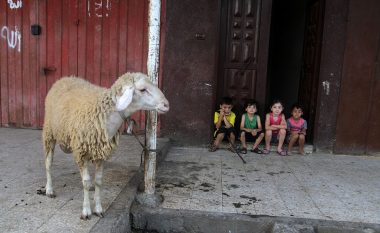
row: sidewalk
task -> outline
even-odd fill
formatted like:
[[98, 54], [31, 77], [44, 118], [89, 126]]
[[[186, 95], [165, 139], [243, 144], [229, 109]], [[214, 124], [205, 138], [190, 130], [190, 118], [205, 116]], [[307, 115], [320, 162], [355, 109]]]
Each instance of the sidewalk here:
[[295, 155], [291, 156], [279, 156], [273, 152], [269, 155], [260, 155], [249, 152], [244, 157], [247, 163], [243, 164], [237, 155], [225, 150], [212, 153], [200, 148], [172, 148], [167, 156], [165, 161], [158, 169], [157, 174], [158, 186], [157, 191], [165, 197], [162, 207], [166, 208], [198, 210], [257, 215], [282, 216], [356, 222], [380, 223], [380, 157], [315, 154], [304, 156]]
[[[41, 130], [32, 130], [0, 128], [0, 232], [66, 232], [85, 233], [90, 232], [100, 218], [93, 215], [90, 221], [80, 221], [83, 198], [83, 190], [79, 170], [71, 155], [65, 154], [56, 146], [52, 169], [53, 185], [57, 198], [50, 198], [38, 194], [40, 190], [44, 188], [46, 181], [44, 156], [41, 141]], [[102, 194], [103, 208], [107, 209], [110, 206], [139, 168], [141, 148], [134, 137], [123, 135], [120, 140], [120, 145], [113, 157], [104, 166], [103, 189]], [[94, 169], [90, 166], [92, 179]], [[89, 195], [92, 197], [93, 191]]]
[[[160, 225], [150, 228], [160, 231], [164, 229], [181, 229], [180, 232], [265, 232], [288, 232], [292, 231], [275, 231], [276, 219], [281, 219], [282, 223], [295, 222], [299, 224], [307, 224], [307, 231], [293, 231], [295, 232], [349, 232], [344, 230], [340, 231], [322, 230], [322, 225], [344, 229], [354, 229], [350, 232], [380, 232], [380, 157], [317, 154], [307, 155], [279, 156], [273, 152], [269, 155], [260, 155], [249, 152], [244, 157], [247, 163], [243, 164], [236, 154], [221, 149], [216, 152], [208, 152], [206, 148], [189, 148], [173, 147], [169, 152], [165, 160], [159, 167], [157, 173], [157, 192], [164, 196], [164, 201], [161, 206], [161, 210], [155, 212], [145, 209], [147, 218], [141, 218], [137, 215], [135, 222], [141, 226], [150, 225], [149, 221], [154, 222], [154, 214], [161, 213]], [[251, 219], [257, 222], [259, 217], [270, 217], [263, 220], [260, 226], [269, 223], [259, 231], [253, 231], [253, 226], [241, 227]], [[228, 219], [234, 218], [234, 214], [238, 214], [243, 217], [238, 225], [230, 221], [224, 229], [219, 225], [225, 225]], [[189, 210], [196, 211], [192, 219], [185, 217]], [[168, 209], [175, 210], [177, 214], [167, 213]], [[199, 231], [205, 224], [209, 230]], [[208, 224], [203, 222], [206, 217], [211, 219]], [[168, 215], [165, 223], [163, 215]], [[144, 207], [137, 211], [144, 211]]]
[[[237, 156], [226, 150], [219, 150], [213, 153], [208, 152], [206, 148], [184, 147], [173, 147], [157, 168], [156, 191], [164, 196], [164, 201], [158, 208], [132, 213], [134, 227], [163, 229], [175, 231], [175, 226], [182, 227], [180, 232], [203, 232], [199, 229], [205, 226], [209, 228], [206, 232], [253, 232], [239, 230], [239, 220], [260, 222], [266, 232], [275, 232], [267, 230], [279, 219], [304, 223], [308, 220], [329, 221], [334, 225], [338, 222], [348, 223], [349, 227], [366, 229], [360, 232], [380, 232], [380, 157], [315, 154], [304, 156], [293, 155], [284, 157], [272, 154], [266, 156], [249, 153], [243, 156], [248, 163], [244, 164]], [[63, 153], [57, 146], [52, 169], [53, 183], [57, 197], [53, 199], [38, 194], [46, 182], [40, 130], [32, 130], [0, 128], [0, 232], [110, 232], [110, 227], [117, 227], [116, 221], [129, 221], [129, 207], [133, 200], [141, 175], [139, 170], [141, 147], [133, 137], [122, 135], [120, 142], [120, 146], [110, 161], [106, 162], [104, 169], [103, 207], [106, 209], [105, 218], [92, 217], [88, 222], [79, 219], [82, 207], [83, 193], [79, 171], [71, 156]], [[226, 231], [211, 231], [215, 225], [212, 219], [219, 217], [223, 220]], [[202, 216], [196, 221], [187, 222], [193, 226], [190, 231], [183, 231], [187, 219], [193, 216]], [[165, 221], [165, 215], [175, 213], [176, 217]], [[264, 218], [270, 218], [270, 227]], [[152, 215], [147, 211], [155, 211]]]

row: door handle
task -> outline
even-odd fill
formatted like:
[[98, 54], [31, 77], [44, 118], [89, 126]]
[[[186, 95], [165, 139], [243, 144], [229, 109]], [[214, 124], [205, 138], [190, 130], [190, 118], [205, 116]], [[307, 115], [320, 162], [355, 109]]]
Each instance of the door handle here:
[[49, 67], [44, 67], [43, 70], [44, 75], [46, 75], [51, 72], [55, 72], [57, 70], [56, 67], [51, 66]]

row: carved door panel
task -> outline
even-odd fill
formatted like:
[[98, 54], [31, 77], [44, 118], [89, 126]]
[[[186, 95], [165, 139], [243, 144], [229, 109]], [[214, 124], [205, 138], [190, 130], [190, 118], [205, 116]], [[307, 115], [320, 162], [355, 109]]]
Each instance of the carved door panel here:
[[233, 98], [235, 103], [234, 111], [240, 111], [245, 99], [254, 98], [258, 100], [261, 105], [265, 103], [266, 72], [268, 51], [271, 1], [251, 0], [224, 0], [222, 3], [220, 56], [218, 80], [218, 87], [217, 96], [219, 101], [224, 96], [228, 96]]

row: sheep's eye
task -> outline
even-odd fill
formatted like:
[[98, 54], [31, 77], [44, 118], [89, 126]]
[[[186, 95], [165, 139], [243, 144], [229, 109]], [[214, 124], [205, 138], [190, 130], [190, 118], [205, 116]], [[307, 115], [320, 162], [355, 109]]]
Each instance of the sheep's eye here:
[[142, 89], [139, 91], [143, 92], [146, 92], [146, 89]]

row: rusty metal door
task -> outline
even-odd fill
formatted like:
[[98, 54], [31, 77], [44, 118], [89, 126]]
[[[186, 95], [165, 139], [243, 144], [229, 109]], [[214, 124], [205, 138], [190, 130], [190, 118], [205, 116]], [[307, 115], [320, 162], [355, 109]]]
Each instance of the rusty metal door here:
[[235, 111], [241, 110], [244, 100], [250, 98], [255, 98], [262, 106], [265, 102], [266, 88], [267, 63], [269, 40], [269, 35], [271, 8], [271, 1], [253, 0], [222, 0], [221, 27], [220, 60], [219, 64], [217, 102], [224, 96], [231, 96], [235, 101]]
[[316, 0], [307, 6], [307, 18], [303, 54], [303, 63], [299, 86], [298, 101], [302, 106], [304, 111], [304, 116], [308, 122], [308, 141], [313, 139], [313, 135], [315, 118], [315, 111], [317, 107], [317, 101], [319, 81], [319, 72], [321, 52], [321, 46], [323, 26], [324, 6], [324, 0]]
[[[32, 0], [28, 1], [11, 1], [23, 3], [19, 6], [15, 5], [12, 9], [7, 1], [0, 1], [0, 26], [3, 28], [1, 32], [0, 57], [1, 91], [1, 126], [8, 126], [41, 128], [43, 123], [45, 97], [52, 84], [62, 76], [75, 75], [83, 77], [91, 82], [108, 88], [118, 76], [128, 71], [137, 71], [146, 72], [147, 42], [147, 16], [148, 0], [128, 0], [124, 1], [110, 0], [53, 0], [45, 1]], [[142, 129], [144, 126], [144, 114], [138, 113], [133, 116]]]

